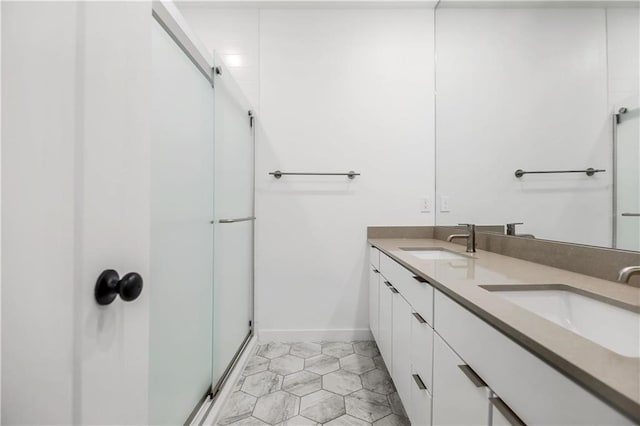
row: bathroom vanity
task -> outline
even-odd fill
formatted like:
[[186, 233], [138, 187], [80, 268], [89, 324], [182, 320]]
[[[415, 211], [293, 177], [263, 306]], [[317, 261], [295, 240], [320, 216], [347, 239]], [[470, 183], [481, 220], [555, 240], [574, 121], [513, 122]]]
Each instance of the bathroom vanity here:
[[615, 425], [640, 423], [640, 288], [621, 284], [482, 250], [466, 254], [464, 246], [430, 238], [374, 238], [370, 236], [369, 295], [370, 328], [413, 425], [473, 425], [570, 424]]

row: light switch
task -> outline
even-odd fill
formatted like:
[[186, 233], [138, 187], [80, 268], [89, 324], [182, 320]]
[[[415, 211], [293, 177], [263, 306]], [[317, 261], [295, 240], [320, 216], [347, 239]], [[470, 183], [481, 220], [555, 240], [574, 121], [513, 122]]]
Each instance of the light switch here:
[[449, 196], [441, 196], [440, 203], [440, 211], [443, 212], [450, 212]]
[[420, 212], [423, 213], [427, 213], [431, 211], [431, 201], [430, 197], [422, 197], [420, 200]]

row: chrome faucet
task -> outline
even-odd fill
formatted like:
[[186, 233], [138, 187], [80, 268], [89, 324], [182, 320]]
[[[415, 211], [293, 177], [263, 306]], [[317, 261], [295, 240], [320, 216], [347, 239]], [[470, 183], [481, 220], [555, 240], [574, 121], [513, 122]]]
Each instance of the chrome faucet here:
[[506, 226], [506, 235], [511, 236], [516, 236], [526, 238], [530, 238], [534, 239], [536, 237], [532, 234], [517, 234], [516, 231], [516, 225], [521, 225], [524, 223], [507, 223]]
[[466, 252], [471, 253], [476, 253], [476, 239], [475, 224], [458, 224], [461, 225], [466, 225], [468, 234], [453, 234], [448, 236], [447, 241], [450, 242], [455, 239], [459, 238], [463, 238], [467, 239], [467, 243]]
[[622, 283], [628, 283], [632, 275], [640, 275], [640, 266], [629, 266], [624, 268], [623, 268], [619, 271], [618, 278], [617, 280]]

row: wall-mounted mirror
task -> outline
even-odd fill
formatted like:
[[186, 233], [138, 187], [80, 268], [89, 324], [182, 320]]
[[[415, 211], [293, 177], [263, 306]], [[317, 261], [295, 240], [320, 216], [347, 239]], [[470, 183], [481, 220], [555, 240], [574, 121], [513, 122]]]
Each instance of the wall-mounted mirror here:
[[[436, 224], [443, 225], [471, 222], [478, 224], [524, 222], [516, 227], [517, 234], [530, 234], [538, 238], [640, 251], [640, 123], [639, 104], [640, 10], [637, 2], [562, 2], [560, 7], [555, 2], [462, 2], [454, 0], [441, 0], [436, 10]], [[587, 174], [588, 169], [602, 170]]]

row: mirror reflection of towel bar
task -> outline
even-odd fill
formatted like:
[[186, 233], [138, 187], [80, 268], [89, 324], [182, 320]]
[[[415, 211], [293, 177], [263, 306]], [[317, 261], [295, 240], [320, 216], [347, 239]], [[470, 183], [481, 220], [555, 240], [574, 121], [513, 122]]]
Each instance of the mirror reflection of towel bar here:
[[308, 172], [283, 172], [279, 170], [272, 172], [268, 174], [273, 176], [277, 179], [279, 179], [283, 176], [288, 175], [294, 175], [305, 176], [309, 175], [314, 176], [348, 176], [349, 179], [353, 179], [357, 176], [360, 176], [360, 174], [353, 171], [351, 171], [344, 173], [330, 173]]
[[552, 174], [575, 173], [585, 173], [589, 176], [593, 176], [596, 173], [604, 172], [607, 170], [601, 169], [588, 168], [583, 170], [565, 170], [543, 171], [526, 171], [519, 169], [515, 171], [515, 175], [518, 179], [526, 174]]

